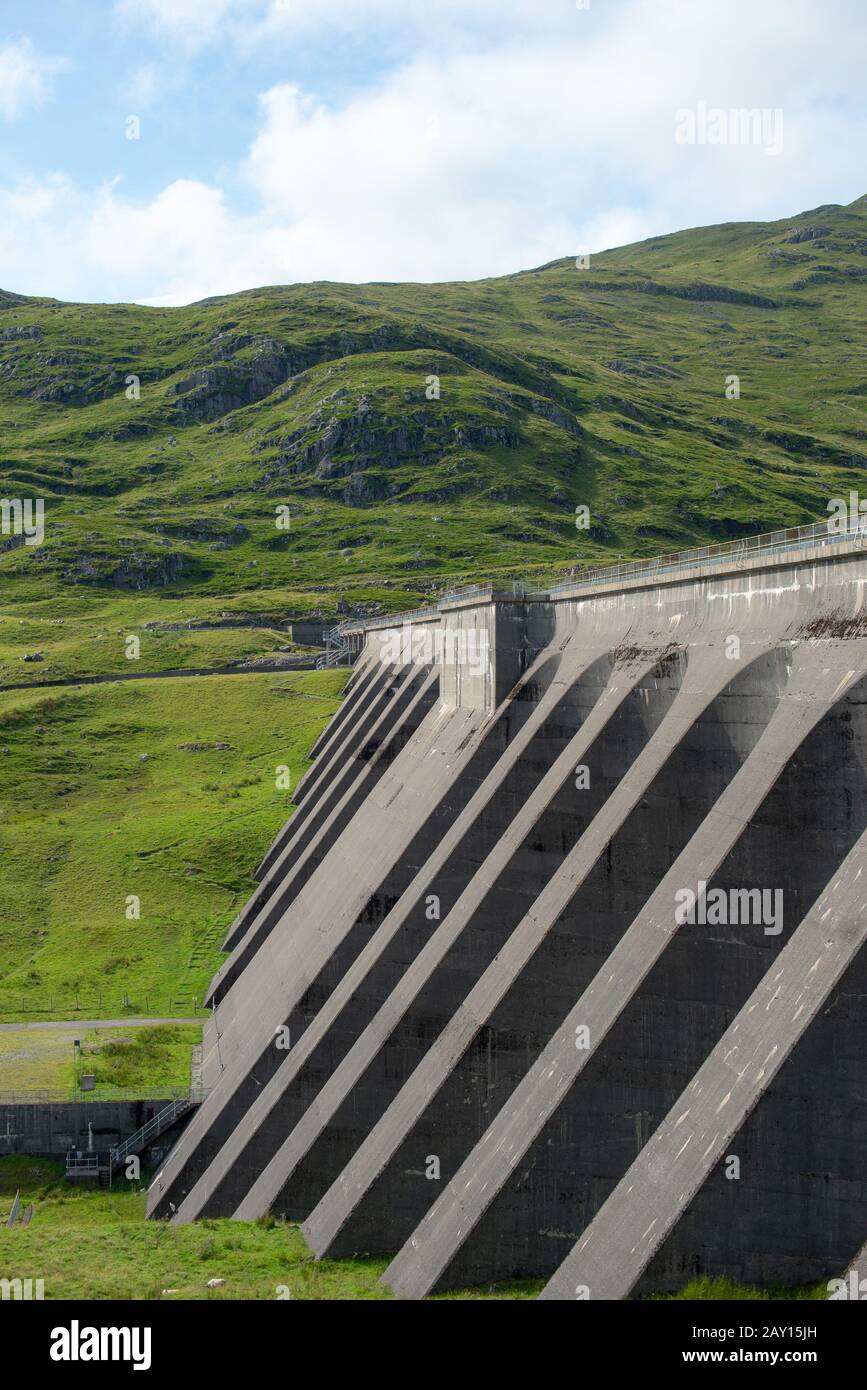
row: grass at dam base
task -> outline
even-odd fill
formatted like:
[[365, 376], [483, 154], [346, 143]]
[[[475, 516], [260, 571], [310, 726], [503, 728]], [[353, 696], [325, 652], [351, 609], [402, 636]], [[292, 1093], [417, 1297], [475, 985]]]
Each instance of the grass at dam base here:
[[[145, 1179], [138, 1185], [119, 1183], [111, 1190], [71, 1188], [64, 1182], [61, 1164], [17, 1155], [0, 1159], [0, 1218], [7, 1213], [19, 1188], [23, 1205], [34, 1202], [32, 1224], [7, 1230], [0, 1220], [0, 1278], [44, 1279], [45, 1300], [279, 1300], [392, 1300], [392, 1294], [379, 1280], [388, 1259], [314, 1260], [297, 1226], [270, 1217], [258, 1222], [206, 1220], [181, 1226], [145, 1221]], [[729, 1280], [698, 1279], [673, 1296], [678, 1299], [711, 1300], [825, 1299], [825, 1287], [762, 1290], [737, 1286]], [[544, 1279], [482, 1286], [437, 1296], [446, 1300], [495, 1300], [536, 1299]], [[215, 1289], [207, 1286], [213, 1278], [226, 1281]]]

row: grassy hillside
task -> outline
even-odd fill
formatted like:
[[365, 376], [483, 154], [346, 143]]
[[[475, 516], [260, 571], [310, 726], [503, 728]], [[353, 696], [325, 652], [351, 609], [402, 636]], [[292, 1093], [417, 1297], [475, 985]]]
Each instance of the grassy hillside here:
[[[79, 995], [115, 1013], [124, 997], [139, 1011], [186, 1010], [211, 976], [221, 936], [251, 886], [250, 871], [288, 811], [288, 792], [275, 790], [274, 767], [285, 762], [300, 776], [313, 738], [336, 707], [343, 676], [334, 673], [144, 680], [115, 685], [10, 691], [9, 686], [99, 674], [195, 669], [293, 652], [284, 624], [292, 616], [401, 609], [454, 581], [521, 575], [541, 582], [566, 566], [723, 539], [824, 517], [828, 498], [867, 488], [867, 197], [847, 207], [827, 206], [772, 224], [736, 224], [688, 231], [599, 255], [583, 270], [571, 258], [509, 277], [460, 285], [318, 284], [261, 289], [176, 309], [65, 304], [0, 292], [0, 498], [43, 498], [47, 510], [43, 545], [0, 534], [0, 1013], [50, 1006], [61, 1018]], [[575, 530], [575, 507], [590, 508], [590, 528]], [[141, 898], [141, 919], [124, 917], [129, 895]], [[740, 399], [726, 399], [726, 378], [740, 377]], [[136, 663], [128, 658], [129, 636], [141, 643]]]
[[[4, 601], [41, 606], [49, 596], [145, 590], [175, 603], [185, 595], [244, 595], [258, 609], [261, 590], [317, 590], [319, 603], [410, 601], [449, 578], [553, 569], [582, 557], [599, 560], [808, 521], [824, 514], [826, 498], [867, 482], [865, 335], [867, 324], [867, 197], [848, 207], [825, 207], [775, 224], [736, 224], [684, 232], [597, 256], [585, 271], [569, 260], [501, 279], [463, 284], [269, 287], [176, 309], [74, 305], [0, 295], [0, 496], [46, 499], [46, 544], [30, 548], [9, 537], [0, 561]], [[590, 531], [575, 532], [575, 505], [591, 508]], [[740, 376], [741, 400], [725, 399], [725, 377]], [[275, 526], [280, 505], [290, 507], [290, 529]], [[432, 375], [440, 377], [440, 399], [426, 398]]]
[[[276, 767], [288, 766], [294, 786], [307, 766], [307, 754], [320, 728], [336, 709], [346, 671], [160, 680], [0, 694], [0, 1011], [11, 1018], [37, 1008], [54, 1017], [118, 1017], [124, 1010], [156, 1016], [189, 1015], [214, 970], [222, 935], [251, 889], [251, 871], [289, 812], [290, 791], [277, 788]], [[127, 918], [129, 897], [139, 899], [139, 917]]]

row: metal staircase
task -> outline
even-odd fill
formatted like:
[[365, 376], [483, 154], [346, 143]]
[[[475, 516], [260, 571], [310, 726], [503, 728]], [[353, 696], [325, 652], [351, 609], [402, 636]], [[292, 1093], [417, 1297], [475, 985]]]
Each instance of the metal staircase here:
[[192, 1090], [174, 1098], [161, 1109], [144, 1125], [120, 1144], [106, 1152], [96, 1152], [71, 1149], [66, 1154], [66, 1180], [72, 1182], [95, 1183], [101, 1187], [110, 1186], [113, 1175], [128, 1156], [140, 1153], [145, 1146], [167, 1130], [184, 1114], [201, 1103], [207, 1092], [201, 1089]]
[[348, 622], [344, 621], [325, 633], [325, 653], [317, 659], [316, 668], [323, 669], [350, 662], [353, 648], [345, 641], [344, 632]]
[[204, 1092], [192, 1091], [173, 1100], [156, 1114], [143, 1126], [121, 1144], [111, 1150], [109, 1166], [112, 1174], [130, 1154], [138, 1154], [150, 1142], [168, 1129], [180, 1116], [201, 1103], [204, 1098]]

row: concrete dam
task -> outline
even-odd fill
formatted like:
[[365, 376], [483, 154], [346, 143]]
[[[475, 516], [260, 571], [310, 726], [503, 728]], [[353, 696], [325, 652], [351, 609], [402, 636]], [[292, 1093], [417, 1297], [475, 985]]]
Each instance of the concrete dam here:
[[343, 626], [340, 640], [355, 661], [340, 711], [319, 739], [292, 816], [263, 858], [255, 891], [227, 934], [203, 1047], [206, 1097], [150, 1186], [148, 1215], [178, 1222], [218, 1216], [249, 1220], [271, 1212], [299, 1222], [316, 1256], [391, 1255], [384, 1280], [400, 1298], [513, 1277], [545, 1280], [542, 1299], [622, 1299], [680, 1287], [695, 1275], [724, 1275], [745, 1283], [799, 1285], [841, 1276], [867, 1238], [867, 949], [867, 536], [814, 527], [574, 578], [545, 593], [464, 591], [416, 613]]

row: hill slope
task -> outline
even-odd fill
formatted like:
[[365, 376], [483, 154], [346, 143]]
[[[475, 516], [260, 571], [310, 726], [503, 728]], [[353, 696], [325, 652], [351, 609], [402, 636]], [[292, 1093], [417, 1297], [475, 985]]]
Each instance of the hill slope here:
[[[847, 207], [827, 206], [775, 224], [734, 224], [680, 233], [599, 255], [585, 271], [568, 260], [505, 278], [464, 284], [351, 286], [326, 283], [261, 289], [174, 309], [74, 305], [0, 295], [0, 497], [43, 496], [48, 511], [45, 545], [25, 548], [15, 536], [1, 540], [0, 575], [5, 598], [39, 599], [70, 585], [90, 594], [120, 589], [228, 595], [290, 586], [381, 598], [384, 579], [415, 597], [451, 578], [558, 568], [577, 559], [641, 554], [817, 518], [829, 496], [867, 485], [867, 198]], [[591, 529], [575, 531], [575, 506], [590, 507]], [[725, 399], [726, 376], [740, 377], [740, 400]], [[290, 505], [290, 529], [277, 529], [276, 507]], [[439, 399], [429, 399], [431, 376], [439, 377]]]

